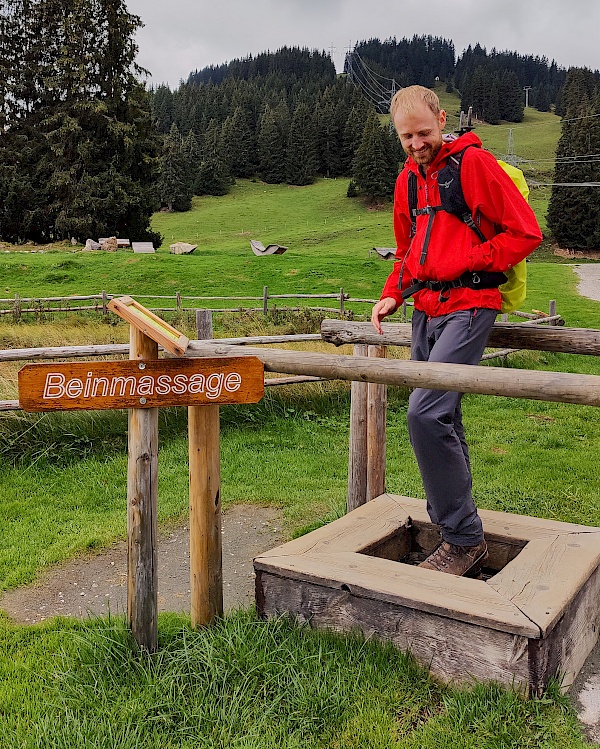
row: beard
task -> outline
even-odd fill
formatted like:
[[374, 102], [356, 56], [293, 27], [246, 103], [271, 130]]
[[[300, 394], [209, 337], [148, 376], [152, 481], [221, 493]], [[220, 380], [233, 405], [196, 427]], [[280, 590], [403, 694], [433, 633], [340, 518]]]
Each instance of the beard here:
[[441, 141], [435, 144], [430, 144], [416, 151], [411, 148], [408, 150], [408, 154], [418, 166], [427, 166], [433, 162], [442, 145]]

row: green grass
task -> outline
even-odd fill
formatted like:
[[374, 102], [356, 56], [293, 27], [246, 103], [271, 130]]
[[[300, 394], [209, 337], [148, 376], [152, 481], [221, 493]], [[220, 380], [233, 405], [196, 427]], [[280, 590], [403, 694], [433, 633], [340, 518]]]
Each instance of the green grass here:
[[90, 747], [113, 749], [226, 748], [239, 749], [352, 749], [497, 749], [512, 747], [539, 749], [585, 748], [569, 706], [553, 687], [543, 700], [526, 700], [515, 693], [491, 685], [453, 689], [439, 685], [405, 655], [391, 646], [297, 628], [284, 619], [262, 622], [250, 612], [238, 612], [210, 627], [193, 632], [185, 618], [173, 615], [160, 616], [159, 652], [152, 656], [137, 653], [120, 617], [79, 623], [64, 620], [29, 628], [15, 627], [0, 617], [0, 648], [5, 655], [0, 661], [0, 749], [59, 749]]
[[[454, 690], [437, 686], [401, 653], [375, 644], [296, 629], [284, 622], [260, 622], [246, 611], [195, 634], [181, 617], [161, 616], [159, 631], [161, 652], [149, 659], [134, 654], [121, 620], [56, 621], [34, 628], [15, 627], [0, 617], [0, 747], [162, 747], [395, 747], [584, 747], [571, 713], [554, 689], [544, 701], [528, 700], [493, 686]], [[138, 295], [156, 293], [260, 295], [264, 284], [274, 293], [333, 291], [342, 286], [354, 296], [377, 297], [391, 265], [367, 256], [370, 247], [392, 245], [389, 210], [371, 211], [345, 197], [346, 181], [324, 180], [307, 189], [242, 182], [225, 198], [198, 198], [190, 214], [156, 216], [155, 224], [167, 237], [201, 244], [193, 257], [170, 256], [166, 247], [153, 256], [59, 252], [1, 255], [6, 295], [39, 296], [107, 291]], [[126, 415], [122, 412], [33, 415], [0, 413], [0, 591], [32, 580], [50, 564], [106, 546], [126, 533]], [[260, 405], [222, 408], [222, 503], [257, 502], [281, 508], [289, 536], [338, 516], [344, 511], [347, 482], [349, 388], [345, 383], [270, 390]], [[600, 440], [595, 409], [576, 406], [472, 395], [464, 398], [464, 413], [475, 477], [474, 492], [479, 506], [600, 526], [598, 463]], [[163, 525], [186, 518], [188, 502], [186, 417], [182, 409], [163, 409], [160, 416], [159, 519]], [[570, 326], [600, 328], [600, 304], [577, 296], [575, 275], [569, 265], [531, 262], [527, 308], [547, 309], [551, 297]], [[1, 347], [127, 340], [127, 327], [67, 315], [30, 324], [0, 324]], [[406, 430], [407, 391], [390, 388], [388, 422], [388, 490], [423, 497], [423, 489]], [[237, 335], [274, 329], [309, 330], [317, 320], [307, 313], [296, 323], [278, 312], [265, 322], [261, 315], [218, 316], [215, 333]], [[522, 353], [510, 358], [506, 366], [600, 374], [596, 357]], [[249, 250], [249, 236], [290, 245], [286, 255], [257, 259]], [[17, 368], [2, 366], [0, 389], [8, 398]]]
[[[354, 296], [372, 298], [379, 295], [384, 263], [368, 255], [373, 246], [394, 246], [390, 209], [378, 211], [368, 210], [358, 201], [345, 198], [348, 180], [321, 180], [315, 185], [304, 188], [239, 181], [228, 196], [195, 198], [193, 210], [183, 214], [156, 214], [152, 226], [166, 236], [164, 246], [155, 255], [134, 255], [130, 252], [107, 253], [55, 252], [28, 254], [9, 253], [1, 256], [3, 286], [0, 290], [8, 298], [17, 294], [32, 297], [98, 293], [103, 289], [114, 294], [174, 294], [179, 291], [186, 296], [218, 295], [229, 296], [261, 296], [265, 285], [274, 293], [308, 293], [337, 292], [344, 285]], [[255, 257], [250, 248], [249, 238], [257, 238], [265, 243], [278, 242], [290, 248], [281, 256]], [[169, 255], [169, 245], [173, 239], [198, 244], [198, 248], [192, 256]]]

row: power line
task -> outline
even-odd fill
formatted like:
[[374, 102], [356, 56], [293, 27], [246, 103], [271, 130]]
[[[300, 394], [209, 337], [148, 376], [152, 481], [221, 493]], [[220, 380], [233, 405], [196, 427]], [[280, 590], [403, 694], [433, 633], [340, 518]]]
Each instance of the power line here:
[[360, 88], [364, 96], [375, 108], [378, 112], [383, 113], [389, 111], [390, 102], [397, 89], [397, 85], [395, 79], [381, 75], [368, 66], [355, 49], [346, 54], [346, 67], [349, 80]]

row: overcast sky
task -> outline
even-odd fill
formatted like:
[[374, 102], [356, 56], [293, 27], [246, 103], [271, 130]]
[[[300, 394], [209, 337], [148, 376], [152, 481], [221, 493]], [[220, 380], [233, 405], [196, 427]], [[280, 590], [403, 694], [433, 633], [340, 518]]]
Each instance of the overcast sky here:
[[369, 38], [410, 37], [414, 34], [439, 36], [453, 41], [457, 55], [470, 44], [478, 42], [488, 49], [510, 50], [523, 54], [544, 55], [564, 67], [583, 66], [600, 69], [600, 0], [424, 0], [420, 3], [413, 0], [211, 0], [127, 0], [128, 10], [141, 17], [145, 27], [138, 32], [139, 53], [138, 62], [152, 73], [152, 84], [168, 83], [173, 89], [194, 70], [269, 50], [274, 51], [284, 45], [331, 51], [338, 71], [343, 67], [344, 54], [350, 45]]

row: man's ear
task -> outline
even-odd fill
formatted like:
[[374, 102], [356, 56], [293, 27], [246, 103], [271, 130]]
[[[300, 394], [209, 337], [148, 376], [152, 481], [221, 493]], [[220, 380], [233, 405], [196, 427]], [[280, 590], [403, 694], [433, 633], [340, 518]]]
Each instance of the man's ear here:
[[446, 124], [446, 114], [445, 110], [440, 110], [439, 119], [440, 126], [442, 130], [443, 130]]

